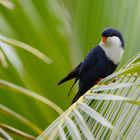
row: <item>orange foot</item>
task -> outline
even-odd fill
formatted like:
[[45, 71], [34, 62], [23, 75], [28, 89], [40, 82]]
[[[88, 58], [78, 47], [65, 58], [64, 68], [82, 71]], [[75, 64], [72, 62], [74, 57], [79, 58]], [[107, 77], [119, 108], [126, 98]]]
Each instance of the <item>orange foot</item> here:
[[104, 78], [98, 78], [96, 82], [95, 83], [97, 84]]

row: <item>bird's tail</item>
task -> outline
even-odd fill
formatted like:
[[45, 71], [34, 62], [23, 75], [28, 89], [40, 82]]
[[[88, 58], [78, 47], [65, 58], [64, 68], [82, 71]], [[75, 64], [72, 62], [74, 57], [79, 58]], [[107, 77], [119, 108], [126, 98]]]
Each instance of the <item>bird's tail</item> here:
[[56, 85], [59, 85], [69, 80], [68, 76], [64, 78]]
[[79, 87], [79, 89], [71, 103], [71, 104], [75, 103], [78, 99], [90, 89], [94, 84], [92, 85], [92, 84], [85, 87]]
[[[89, 86], [88, 85], [85, 89], [85, 87], [79, 88], [79, 89], [71, 103], [72, 105], [74, 103], [84, 94], [93, 86], [94, 86], [94, 84]], [[101, 93], [101, 91], [97, 92], [100, 93]], [[94, 101], [94, 100], [93, 99], [93, 101]]]
[[79, 70], [81, 63], [76, 67], [76, 68], [69, 73], [66, 77], [61, 80], [58, 84], [59, 85], [67, 81], [78, 77], [79, 71]]
[[76, 83], [78, 79], [79, 78], [76, 78], [70, 89], [68, 93], [68, 98], [70, 94], [70, 92], [71, 92], [73, 87]]
[[78, 91], [71, 103], [71, 105], [77, 101], [79, 99], [80, 95], [79, 93], [81, 92]]
[[83, 89], [79, 89], [71, 103], [72, 104], [76, 102], [86, 91]]

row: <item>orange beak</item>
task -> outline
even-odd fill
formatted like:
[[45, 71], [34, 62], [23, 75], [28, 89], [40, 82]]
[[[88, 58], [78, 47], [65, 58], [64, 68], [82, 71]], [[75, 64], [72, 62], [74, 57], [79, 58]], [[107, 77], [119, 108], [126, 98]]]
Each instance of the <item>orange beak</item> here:
[[107, 37], [105, 36], [102, 37], [102, 42], [105, 43], [106, 43]]

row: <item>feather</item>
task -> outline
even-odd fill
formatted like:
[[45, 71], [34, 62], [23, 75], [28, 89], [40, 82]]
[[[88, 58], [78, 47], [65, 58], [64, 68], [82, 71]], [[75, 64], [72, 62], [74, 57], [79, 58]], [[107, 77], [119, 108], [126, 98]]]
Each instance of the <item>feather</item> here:
[[[61, 80], [58, 84], [59, 85], [65, 82], [74, 78], [77, 78], [78, 77], [79, 73], [79, 69], [81, 65], [81, 62], [74, 70], [69, 73], [66, 77]], [[77, 79], [77, 80], [78, 80], [79, 79]]]
[[68, 93], [68, 98], [70, 94], [70, 92], [71, 92], [73, 87], [77, 81], [79, 79], [77, 78], [76, 78], [70, 89]]

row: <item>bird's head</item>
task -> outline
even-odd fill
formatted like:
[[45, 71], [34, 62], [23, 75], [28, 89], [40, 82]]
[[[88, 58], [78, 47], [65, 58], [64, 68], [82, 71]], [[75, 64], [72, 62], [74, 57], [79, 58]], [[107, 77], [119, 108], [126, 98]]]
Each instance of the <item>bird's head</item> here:
[[112, 28], [109, 28], [105, 29], [102, 33], [102, 40], [100, 44], [101, 47], [105, 53], [108, 58], [109, 59], [115, 64], [117, 65], [119, 62], [123, 54], [124, 50], [124, 40], [122, 34], [116, 29]]
[[120, 45], [123, 49], [124, 47], [124, 40], [122, 35], [120, 31], [116, 29], [112, 28], [106, 28], [102, 33], [102, 44], [105, 46], [109, 46], [116, 45], [114, 46], [118, 45], [116, 46]]

